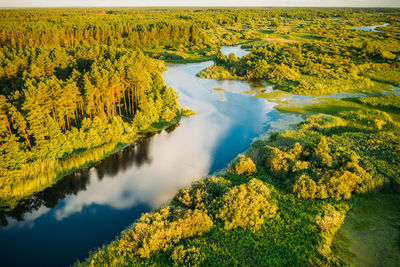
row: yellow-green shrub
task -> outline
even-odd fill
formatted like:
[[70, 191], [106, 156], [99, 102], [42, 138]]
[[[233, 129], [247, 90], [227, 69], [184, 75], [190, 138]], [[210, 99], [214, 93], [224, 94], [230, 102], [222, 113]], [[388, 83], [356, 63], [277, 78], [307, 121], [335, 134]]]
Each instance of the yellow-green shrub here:
[[331, 248], [335, 235], [340, 228], [344, 221], [345, 215], [329, 204], [323, 214], [316, 215], [316, 222], [318, 227], [321, 231], [322, 240], [317, 248], [319, 253], [327, 257], [331, 252]]
[[333, 206], [329, 205], [328, 206], [323, 214], [320, 214], [316, 216], [316, 221], [318, 226], [321, 231], [325, 232], [333, 230], [339, 226], [344, 222], [345, 215], [338, 211], [333, 207]]
[[[341, 147], [327, 136], [312, 131], [312, 134], [305, 135], [301, 132], [302, 141], [305, 143], [302, 147], [299, 142], [290, 141], [295, 144], [290, 147], [289, 138], [294, 138], [289, 134], [295, 131], [283, 133], [280, 137], [283, 141], [278, 140], [274, 146], [268, 144], [264, 148], [266, 157], [265, 162], [266, 169], [273, 177], [285, 180], [294, 193], [299, 197], [306, 198], [333, 198], [337, 200], [350, 198], [353, 192], [362, 193], [371, 191], [378, 184], [373, 181], [373, 177], [366, 170], [360, 161], [361, 157], [355, 152], [345, 147]], [[304, 132], [309, 133], [310, 129], [319, 128], [314, 125], [338, 125], [337, 120], [330, 120], [326, 122], [318, 115], [315, 119], [307, 120], [315, 126], [303, 125]]]
[[207, 179], [195, 182], [191, 187], [185, 188], [180, 189], [173, 199], [172, 202], [174, 205], [181, 206], [192, 209], [197, 209], [206, 210], [210, 203], [215, 199], [221, 196], [228, 191], [231, 182], [221, 177], [217, 178], [216, 177], [212, 177]]
[[210, 230], [213, 226], [213, 222], [207, 214], [199, 210], [189, 210], [181, 208], [172, 208], [168, 206], [161, 209], [155, 212], [143, 215], [132, 227], [133, 228], [125, 232], [124, 232], [119, 242], [119, 246], [123, 247], [125, 250], [129, 250], [140, 257], [146, 258], [157, 251], [169, 249], [170, 248], [181, 239], [200, 235]]
[[228, 168], [227, 172], [236, 175], [244, 175], [249, 176], [255, 173], [256, 171], [256, 166], [252, 160], [251, 158], [247, 157], [243, 154], [239, 154], [237, 158], [232, 162]]
[[230, 191], [223, 195], [216, 204], [215, 213], [215, 217], [223, 221], [225, 229], [232, 229], [238, 227], [244, 227], [249, 226], [257, 228], [268, 219], [274, 217], [277, 210], [277, 206], [270, 202], [270, 191], [266, 185], [260, 180], [253, 178], [248, 183], [233, 187]]
[[174, 264], [174, 265], [181, 266], [200, 266], [200, 264], [204, 262], [206, 256], [205, 254], [201, 252], [200, 248], [196, 247], [185, 248], [183, 245], [179, 245], [174, 248], [171, 255], [171, 259], [173, 260]]

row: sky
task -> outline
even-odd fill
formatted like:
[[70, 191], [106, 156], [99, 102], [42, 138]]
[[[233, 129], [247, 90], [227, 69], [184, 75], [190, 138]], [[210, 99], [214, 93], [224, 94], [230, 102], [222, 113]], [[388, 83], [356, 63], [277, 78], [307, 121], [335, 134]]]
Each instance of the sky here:
[[326, 7], [400, 7], [400, 0], [321, 0], [283, 0], [279, 1], [275, 0], [190, 0], [192, 1], [184, 0], [0, 0], [0, 7], [6, 8], [15, 7], [89, 7], [119, 6], [123, 7], [128, 6], [268, 6], [266, 7], [277, 6]]

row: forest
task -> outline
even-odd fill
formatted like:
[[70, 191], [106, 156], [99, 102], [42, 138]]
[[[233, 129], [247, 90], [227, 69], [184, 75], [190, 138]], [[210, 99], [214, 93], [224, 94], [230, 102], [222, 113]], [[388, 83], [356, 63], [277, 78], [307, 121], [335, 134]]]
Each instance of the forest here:
[[[47, 47], [31, 42], [13, 47], [5, 39], [1, 49], [1, 82], [0, 110], [1, 122], [0, 171], [2, 178], [0, 182], [0, 194], [2, 201], [15, 200], [50, 184], [62, 174], [83, 166], [89, 162], [98, 160], [115, 148], [118, 143], [129, 142], [140, 132], [148, 129], [150, 125], [161, 122], [170, 123], [181, 114], [176, 94], [173, 89], [165, 86], [161, 74], [165, 67], [163, 62], [151, 59], [141, 52], [119, 47], [99, 44], [82, 44], [72, 47], [68, 47], [52, 44]], [[14, 31], [6, 35], [13, 44]], [[40, 39], [41, 34], [36, 33], [39, 38], [31, 38], [30, 41]]]
[[[67, 174], [86, 167], [122, 149], [143, 135], [175, 124], [182, 116], [196, 114], [188, 108], [181, 108], [174, 88], [166, 86], [161, 74], [169, 65], [213, 60], [212, 65], [198, 73], [198, 77], [206, 79], [262, 81], [273, 86], [277, 94], [323, 96], [341, 92], [363, 94], [341, 99], [330, 99], [300, 107], [279, 99], [276, 108], [281, 112], [303, 114], [305, 119], [293, 129], [271, 134], [254, 142], [247, 151], [239, 155], [218, 175], [207, 177], [179, 190], [169, 203], [143, 215], [110, 243], [92, 252], [85, 261], [75, 265], [92, 266], [229, 266], [268, 266], [273, 265], [340, 266], [353, 264], [349, 241], [340, 231], [346, 217], [359, 199], [378, 194], [398, 194], [400, 190], [400, 96], [393, 91], [400, 84], [400, 9], [391, 8], [162, 8], [64, 8], [60, 9], [1, 9], [0, 17], [0, 207], [8, 212], [34, 194], [48, 188]], [[239, 59], [232, 53], [226, 56], [219, 49], [226, 45], [241, 45], [250, 52]], [[388, 23], [382, 32], [356, 30], [352, 27]], [[267, 98], [265, 91], [258, 91], [254, 96]]]

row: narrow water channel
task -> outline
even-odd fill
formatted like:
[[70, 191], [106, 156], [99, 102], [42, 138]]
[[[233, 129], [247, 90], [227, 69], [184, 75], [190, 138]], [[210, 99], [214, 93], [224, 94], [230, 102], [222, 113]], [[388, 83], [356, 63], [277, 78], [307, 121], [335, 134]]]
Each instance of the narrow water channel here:
[[[33, 196], [9, 212], [0, 214], [1, 223], [0, 234], [0, 254], [3, 266], [67, 266], [78, 260], [85, 260], [89, 251], [111, 241], [142, 214], [168, 202], [178, 189], [217, 171], [223, 169], [237, 154], [246, 150], [254, 138], [269, 129], [269, 123], [283, 117], [274, 108], [275, 104], [264, 99], [254, 97], [247, 92], [266, 85], [249, 83], [244, 81], [219, 81], [212, 79], [201, 79], [195, 76], [200, 71], [214, 62], [208, 62], [172, 65], [163, 74], [166, 85], [171, 86], [179, 93], [181, 105], [189, 107], [197, 112], [194, 116], [182, 119], [178, 124], [140, 141], [98, 163], [94, 166], [64, 178], [51, 187]], [[222, 48], [223, 54], [233, 52], [240, 57], [249, 52], [236, 47]]]

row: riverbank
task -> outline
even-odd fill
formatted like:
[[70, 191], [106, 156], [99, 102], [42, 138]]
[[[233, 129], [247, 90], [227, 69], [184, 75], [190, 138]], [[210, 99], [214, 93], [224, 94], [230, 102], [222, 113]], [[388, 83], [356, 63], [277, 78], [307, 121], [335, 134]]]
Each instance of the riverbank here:
[[[40, 168], [40, 173], [34, 172], [37, 176], [33, 179], [29, 177], [22, 182], [23, 183], [5, 185], [1, 186], [0, 195], [4, 196], [0, 200], [0, 208], [5, 211], [11, 210], [23, 199], [27, 198], [34, 193], [42, 191], [57, 182], [64, 177], [81, 169], [88, 168], [94, 164], [120, 151], [129, 146], [145, 135], [151, 133], [157, 132], [167, 128], [179, 122], [182, 117], [193, 115], [193, 111], [186, 109], [182, 109], [179, 115], [169, 122], [161, 122], [153, 124], [144, 129], [139, 132], [121, 136], [120, 139], [94, 148], [88, 149], [82, 152], [76, 152], [61, 160], [56, 160], [53, 162], [45, 161], [45, 167]], [[31, 170], [37, 170], [38, 168], [34, 167]]]

